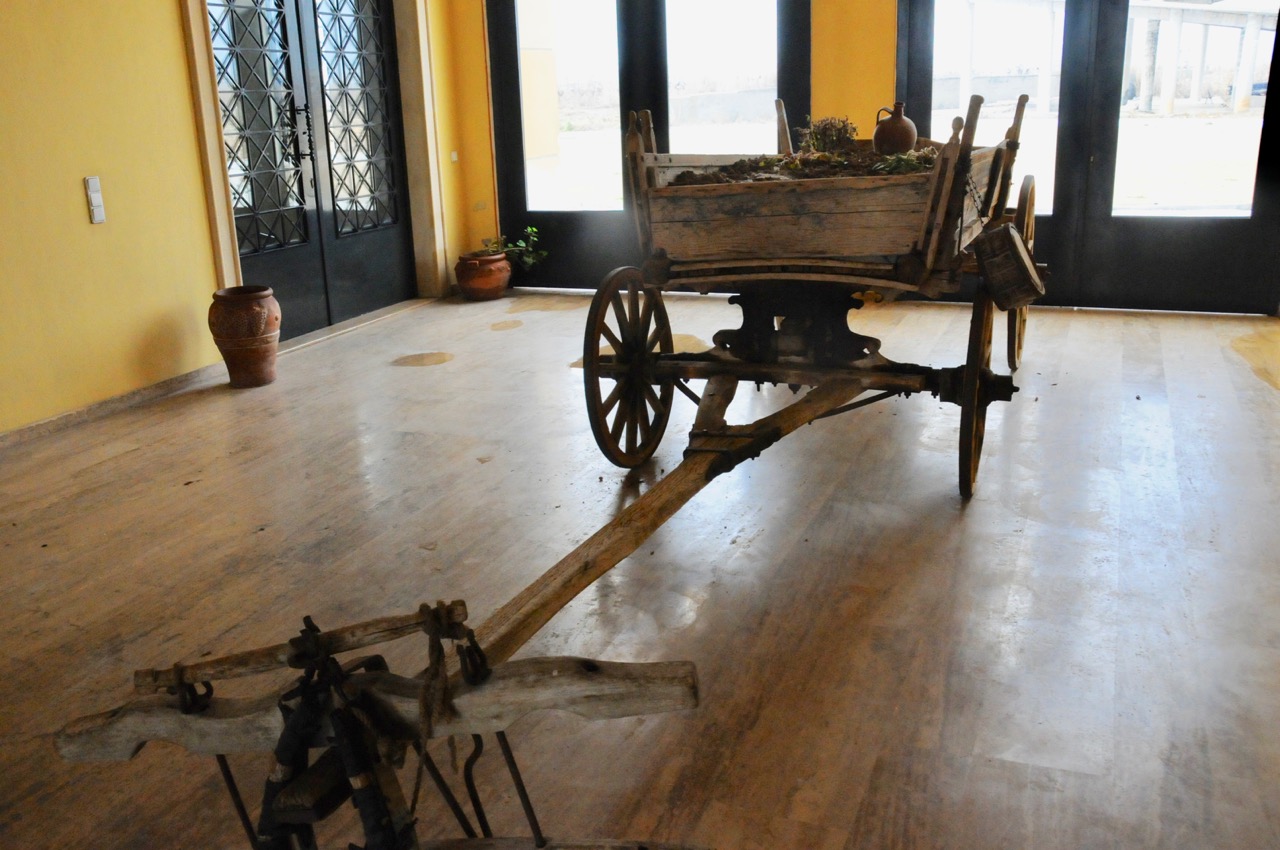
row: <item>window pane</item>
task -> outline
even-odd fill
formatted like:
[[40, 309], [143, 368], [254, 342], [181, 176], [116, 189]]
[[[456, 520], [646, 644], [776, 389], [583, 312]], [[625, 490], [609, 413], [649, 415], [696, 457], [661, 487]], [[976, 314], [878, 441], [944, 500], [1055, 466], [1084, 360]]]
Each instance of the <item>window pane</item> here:
[[1115, 215], [1249, 217], [1251, 210], [1268, 74], [1275, 37], [1276, 16], [1272, 0], [1246, 0], [1229, 4], [1235, 10], [1171, 8], [1141, 0], [1130, 4], [1113, 204]]
[[619, 111], [616, 4], [597, 0], [516, 0], [517, 29], [527, 200], [529, 210], [622, 210], [622, 134]]
[[[997, 143], [1011, 124], [1016, 101], [1022, 93], [1031, 96], [1024, 118], [1012, 185], [1018, 187], [1024, 174], [1035, 175], [1038, 216], [1052, 212], [1058, 121], [1058, 101], [1062, 55], [1064, 2], [1053, 0], [935, 0], [935, 19], [932, 135], [935, 140], [947, 141], [953, 117], [965, 115], [970, 95], [977, 94], [985, 98], [975, 137], [980, 145]], [[906, 103], [906, 112], [910, 117], [912, 104]]]
[[[775, 113], [777, 58], [777, 0], [702, 0], [698, 2], [667, 2], [666, 7], [670, 150], [677, 153], [772, 153], [778, 149]], [[804, 116], [789, 116], [795, 124], [804, 120]]]

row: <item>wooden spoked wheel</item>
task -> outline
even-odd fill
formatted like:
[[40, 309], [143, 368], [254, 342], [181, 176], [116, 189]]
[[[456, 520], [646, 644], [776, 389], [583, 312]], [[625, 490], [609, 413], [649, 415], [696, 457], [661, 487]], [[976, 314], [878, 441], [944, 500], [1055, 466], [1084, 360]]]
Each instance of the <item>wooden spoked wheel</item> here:
[[[1035, 226], [1035, 185], [1034, 176], [1027, 174], [1022, 183], [1013, 221], [1015, 227], [1021, 236], [1029, 254], [1034, 258]], [[1016, 371], [1020, 365], [1029, 307], [1024, 305], [1008, 312], [1007, 361], [1011, 371]]]
[[979, 466], [985, 431], [985, 420], [988, 403], [987, 386], [992, 349], [992, 335], [995, 308], [994, 303], [984, 287], [980, 286], [973, 302], [968, 348], [960, 400], [961, 410], [959, 456], [959, 483], [961, 496], [966, 499], [972, 496]]
[[628, 266], [609, 273], [597, 291], [590, 307], [585, 334], [583, 364], [587, 412], [593, 434], [602, 453], [613, 463], [624, 468], [636, 468], [652, 456], [665, 431], [674, 397], [675, 377], [658, 379], [653, 372], [660, 355], [673, 353], [673, 337], [660, 290], [644, 285], [640, 270]]

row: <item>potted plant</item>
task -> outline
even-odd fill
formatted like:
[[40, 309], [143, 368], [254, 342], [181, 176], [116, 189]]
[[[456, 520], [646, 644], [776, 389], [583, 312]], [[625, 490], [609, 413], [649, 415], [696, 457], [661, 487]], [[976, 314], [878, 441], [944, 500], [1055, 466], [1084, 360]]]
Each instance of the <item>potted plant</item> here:
[[455, 265], [455, 273], [460, 291], [468, 300], [489, 300], [501, 297], [508, 286], [512, 272], [513, 262], [526, 272], [547, 256], [547, 251], [535, 248], [538, 237], [537, 228], [530, 226], [525, 228], [522, 237], [514, 242], [507, 242], [504, 236], [484, 239], [482, 249], [461, 256]]

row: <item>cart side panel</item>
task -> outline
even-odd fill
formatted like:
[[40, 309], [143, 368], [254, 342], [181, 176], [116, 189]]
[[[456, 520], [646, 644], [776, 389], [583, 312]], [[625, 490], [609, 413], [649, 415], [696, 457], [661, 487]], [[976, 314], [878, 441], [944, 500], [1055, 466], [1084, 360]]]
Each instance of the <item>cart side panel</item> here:
[[910, 254], [920, 230], [922, 217], [928, 209], [930, 174], [678, 187], [652, 190], [647, 198], [653, 247], [664, 249], [673, 260], [681, 261], [760, 256], [763, 252], [773, 257], [868, 257]]
[[642, 165], [645, 175], [645, 186], [650, 189], [667, 187], [678, 175], [685, 172], [702, 173], [713, 172], [741, 161], [773, 156], [766, 154], [690, 154], [686, 155], [670, 154], [652, 154], [643, 156]]
[[641, 246], [646, 255], [656, 248], [650, 227], [649, 195], [651, 190], [668, 186], [679, 174], [689, 171], [700, 173], [712, 172], [745, 158], [765, 155], [684, 155], [660, 154], [644, 150], [645, 140], [637, 128], [633, 141], [629, 130], [628, 137], [628, 153], [626, 160], [629, 180], [635, 191], [630, 204]]
[[993, 216], [1000, 214], [997, 208], [999, 186], [1006, 150], [1004, 143], [996, 146], [973, 150], [960, 223], [959, 244], [961, 250], [967, 250], [972, 240], [981, 233]]

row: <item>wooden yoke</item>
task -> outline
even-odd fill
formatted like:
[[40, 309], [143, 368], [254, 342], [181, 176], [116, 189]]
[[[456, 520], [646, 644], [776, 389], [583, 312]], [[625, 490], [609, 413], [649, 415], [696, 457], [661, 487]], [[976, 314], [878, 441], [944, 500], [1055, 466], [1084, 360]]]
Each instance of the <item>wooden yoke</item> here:
[[[196, 684], [285, 668], [317, 668], [331, 655], [426, 631], [437, 658], [440, 637], [476, 646], [474, 635], [466, 626], [467, 605], [461, 601], [421, 606], [416, 614], [375, 619], [324, 632], [305, 619], [306, 629], [286, 643], [167, 669], [135, 671], [135, 691], [145, 695], [114, 710], [73, 720], [55, 738], [62, 757], [76, 761], [129, 759], [151, 740], [165, 740], [200, 755], [273, 750], [285, 729], [280, 692], [251, 699], [215, 698], [206, 694], [194, 705], [191, 696]], [[529, 712], [552, 709], [569, 711], [591, 720], [691, 709], [698, 701], [696, 674], [692, 662], [627, 664], [568, 657], [525, 659], [488, 667], [482, 655], [477, 660], [487, 675], [451, 679], [446, 710], [423, 717], [425, 673], [411, 679], [382, 670], [346, 674], [340, 686], [346, 700], [361, 700], [381, 737], [410, 742], [429, 737], [502, 731]], [[312, 746], [324, 746], [329, 725], [326, 721]], [[344, 669], [360, 669], [358, 661]]]
[[[432, 737], [500, 731], [532, 711], [559, 709], [590, 719], [606, 719], [690, 709], [699, 701], [696, 673], [692, 662], [616, 663], [569, 657], [523, 659], [493, 666], [491, 677], [479, 686], [458, 682], [451, 694], [453, 712], [434, 721]], [[197, 754], [211, 755], [244, 752], [270, 752], [277, 744], [285, 724], [278, 706], [279, 692], [252, 699], [213, 698], [203, 712], [182, 714], [175, 696], [161, 695], [139, 698], [113, 710], [73, 720], [54, 739], [61, 756], [71, 761], [121, 761], [131, 759], [148, 741], [168, 741]], [[351, 699], [362, 695], [377, 712], [379, 733], [398, 740], [413, 741], [419, 736], [419, 697], [423, 681], [383, 672], [355, 673], [343, 686]], [[314, 746], [324, 746], [325, 728]]]
[[[422, 606], [417, 613], [375, 619], [329, 631], [314, 633], [305, 640], [300, 637], [284, 643], [188, 664], [175, 664], [172, 668], [136, 670], [134, 674], [134, 691], [140, 695], [153, 694], [166, 689], [252, 675], [285, 668], [304, 669], [308, 662], [307, 655], [317, 653], [333, 655], [405, 637], [423, 631], [432, 610], [428, 606]], [[464, 601], [455, 601], [445, 606], [450, 623], [462, 623], [468, 618]]]

